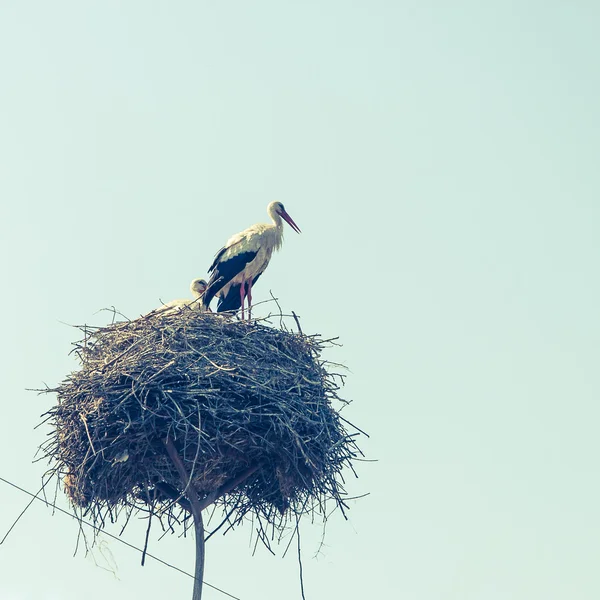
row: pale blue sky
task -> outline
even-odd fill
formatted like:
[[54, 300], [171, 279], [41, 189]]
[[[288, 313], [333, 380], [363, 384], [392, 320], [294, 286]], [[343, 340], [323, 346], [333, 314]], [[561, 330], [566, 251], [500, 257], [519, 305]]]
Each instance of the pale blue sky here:
[[[36, 490], [43, 467], [30, 461], [46, 430], [31, 430], [52, 401], [24, 390], [58, 382], [76, 365], [67, 355], [76, 333], [61, 323], [106, 322], [99, 309], [113, 304], [131, 318], [173, 298], [186, 296], [190, 279], [204, 276], [214, 253], [230, 235], [266, 217], [265, 206], [280, 199], [303, 231], [299, 237], [288, 228], [285, 245], [253, 292], [257, 301], [274, 291], [285, 308], [301, 314], [305, 331], [340, 336], [344, 346], [328, 355], [351, 368], [345, 395], [355, 401], [345, 414], [372, 435], [363, 448], [379, 462], [362, 466], [349, 491], [372, 495], [353, 504], [349, 522], [332, 517], [320, 557], [315, 558], [321, 528], [306, 526], [303, 539], [307, 599], [402, 598], [407, 600], [590, 599], [600, 598], [600, 485], [598, 481], [599, 228], [600, 74], [597, 28], [600, 10], [595, 2], [401, 1], [240, 2], [55, 1], [4, 2], [0, 8], [0, 194], [3, 204], [3, 334], [4, 394], [0, 434], [0, 476]], [[109, 538], [94, 552], [99, 565], [116, 564], [118, 579], [81, 554], [73, 558], [77, 524], [38, 505], [32, 507], [0, 552], [0, 598], [8, 600], [189, 597], [189, 579], [152, 561], [141, 569], [138, 555]], [[208, 544], [206, 579], [245, 600], [300, 598], [295, 557], [273, 557], [261, 549], [252, 558], [248, 525]], [[186, 570], [193, 567], [193, 541], [168, 538], [152, 542], [150, 551]], [[1, 536], [28, 500], [0, 482]], [[144, 522], [127, 530], [128, 542], [143, 544]], [[207, 600], [225, 597], [206, 589]]]

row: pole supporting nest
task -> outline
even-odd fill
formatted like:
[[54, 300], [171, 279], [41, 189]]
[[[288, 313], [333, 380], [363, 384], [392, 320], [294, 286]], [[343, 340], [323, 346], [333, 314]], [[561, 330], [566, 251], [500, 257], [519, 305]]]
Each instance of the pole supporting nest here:
[[168, 454], [180, 475], [182, 486], [180, 505], [190, 512], [193, 518], [196, 541], [196, 562], [194, 575], [195, 579], [192, 600], [201, 600], [205, 558], [205, 543], [202, 511], [223, 495], [232, 491], [260, 468], [260, 465], [254, 465], [247, 469], [238, 476], [227, 482], [201, 500], [196, 489], [172, 440], [168, 437], [163, 441]]
[[205, 557], [204, 529], [202, 515], [202, 509], [196, 488], [188, 475], [184, 465], [171, 439], [167, 437], [164, 442], [167, 451], [182, 480], [182, 489], [187, 490], [187, 497], [193, 518], [194, 524], [196, 548], [196, 560], [194, 576], [194, 584], [192, 600], [201, 600]]

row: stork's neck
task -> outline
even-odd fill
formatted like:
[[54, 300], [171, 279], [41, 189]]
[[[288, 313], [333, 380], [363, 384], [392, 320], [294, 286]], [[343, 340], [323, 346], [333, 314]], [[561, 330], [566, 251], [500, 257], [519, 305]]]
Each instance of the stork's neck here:
[[270, 210], [269, 215], [273, 221], [272, 230], [273, 231], [272, 238], [272, 242], [271, 250], [278, 250], [281, 246], [283, 239], [283, 234], [284, 230], [282, 217], [274, 210]]
[[273, 211], [270, 215], [273, 222], [279, 233], [283, 231], [283, 219], [277, 212]]
[[272, 203], [268, 208], [268, 213], [273, 222], [275, 226], [278, 230], [283, 230], [283, 220], [281, 216], [276, 209], [276, 203]]

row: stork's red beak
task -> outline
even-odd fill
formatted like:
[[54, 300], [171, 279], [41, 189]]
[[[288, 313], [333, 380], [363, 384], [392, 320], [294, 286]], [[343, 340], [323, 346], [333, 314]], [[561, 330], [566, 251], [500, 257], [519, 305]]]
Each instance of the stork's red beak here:
[[281, 213], [282, 218], [290, 225], [295, 232], [300, 233], [302, 233], [300, 229], [295, 223], [289, 214], [284, 210]]

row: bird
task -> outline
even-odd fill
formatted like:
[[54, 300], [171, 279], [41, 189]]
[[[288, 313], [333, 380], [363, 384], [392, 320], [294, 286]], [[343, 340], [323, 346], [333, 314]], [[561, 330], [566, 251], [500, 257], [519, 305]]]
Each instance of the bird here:
[[283, 221], [284, 219], [297, 234], [302, 232], [286, 211], [284, 205], [276, 200], [266, 207], [273, 224], [256, 224], [232, 236], [217, 253], [209, 269], [210, 276], [207, 288], [202, 298], [202, 304], [207, 309], [215, 295], [220, 299], [218, 311], [235, 310], [241, 306], [242, 318], [244, 320], [244, 299], [248, 298], [248, 316], [251, 317], [252, 287], [269, 264], [273, 251], [280, 248], [283, 240]]
[[118, 463], [122, 463], [126, 462], [129, 458], [128, 450], [126, 449], [125, 449], [116, 456], [114, 458], [112, 462], [113, 466]]
[[155, 312], [157, 312], [163, 315], [176, 313], [186, 307], [188, 307], [193, 310], [203, 310], [203, 306], [200, 300], [207, 288], [208, 284], [205, 279], [194, 279], [190, 285], [190, 290], [195, 299], [179, 299], [171, 301], [158, 308]]

